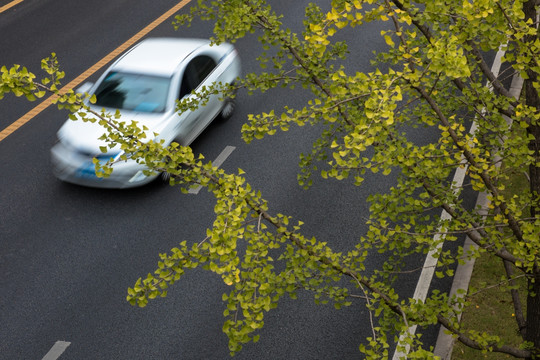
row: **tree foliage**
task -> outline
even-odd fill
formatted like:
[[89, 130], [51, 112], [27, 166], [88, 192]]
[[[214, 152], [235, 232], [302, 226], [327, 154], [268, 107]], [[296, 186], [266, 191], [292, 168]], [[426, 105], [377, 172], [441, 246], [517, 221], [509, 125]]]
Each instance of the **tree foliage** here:
[[[371, 337], [359, 346], [366, 359], [387, 358], [389, 342], [401, 333], [400, 348], [409, 350], [408, 357], [434, 357], [421, 338], [406, 330], [414, 324], [422, 327], [441, 323], [464, 344], [483, 351], [502, 352], [516, 357], [533, 358], [540, 350], [540, 292], [539, 246], [540, 141], [538, 84], [540, 41], [538, 37], [536, 0], [423, 0], [332, 0], [324, 10], [315, 4], [307, 4], [302, 34], [291, 31], [265, 0], [198, 1], [189, 14], [178, 16], [176, 26], [184, 25], [199, 17], [214, 22], [214, 42], [234, 41], [254, 33], [267, 53], [258, 58], [263, 70], [240, 79], [234, 86], [251, 92], [280, 87], [302, 86], [310, 91], [311, 99], [303, 108], [286, 108], [249, 116], [241, 131], [247, 143], [295, 126], [316, 125], [321, 132], [310, 153], [301, 155], [299, 183], [309, 188], [311, 176], [340, 179], [352, 178], [357, 187], [372, 173], [397, 173], [397, 183], [387, 193], [371, 195], [367, 233], [360, 235], [356, 246], [345, 253], [334, 252], [325, 239], [304, 237], [301, 222], [292, 222], [290, 215], [277, 213], [245, 179], [241, 170], [230, 174], [193, 155], [191, 148], [145, 140], [145, 130], [113, 114], [91, 112], [82, 95], [57, 90], [62, 75], [54, 56], [41, 63], [48, 75], [40, 82], [23, 67], [1, 68], [0, 98], [9, 92], [32, 99], [52, 90], [60, 107], [67, 107], [85, 121], [99, 121], [107, 130], [104, 136], [110, 147], [120, 144], [126, 156], [148, 165], [151, 170], [171, 173], [171, 184], [202, 185], [215, 196], [215, 221], [203, 240], [191, 245], [184, 241], [160, 258], [156, 272], [138, 280], [128, 291], [128, 302], [143, 307], [150, 300], [167, 294], [167, 288], [181, 279], [186, 270], [199, 267], [220, 275], [231, 291], [222, 295], [225, 303], [223, 331], [228, 335], [231, 354], [238, 352], [246, 342], [257, 341], [267, 312], [276, 307], [282, 296], [295, 297], [299, 289], [311, 292], [318, 303], [332, 302], [336, 308], [359, 305], [350, 298], [351, 289], [361, 289], [371, 316], [378, 318]], [[393, 289], [395, 270], [400, 268], [406, 256], [431, 251], [438, 257], [437, 276], [451, 276], [455, 262], [485, 254], [504, 261], [509, 285], [516, 276], [527, 276], [527, 306], [520, 304], [516, 288], [509, 286], [523, 343], [514, 347], [496, 334], [463, 328], [457, 317], [470, 300], [462, 294], [454, 296], [434, 291], [425, 300], [400, 297]], [[381, 33], [389, 49], [377, 56], [377, 70], [366, 74], [339, 64], [348, 56], [347, 43], [335, 40], [341, 31], [361, 33], [363, 24], [387, 21], [389, 29]], [[505, 197], [504, 184], [523, 173], [527, 176], [531, 190]], [[463, 193], [470, 190], [487, 195], [488, 207], [469, 209], [463, 203]], [[475, 250], [442, 251], [441, 243], [457, 241], [465, 234], [478, 246]], [[387, 254], [387, 262], [379, 269], [366, 268], [365, 261], [372, 250]], [[407, 136], [411, 129], [438, 134], [435, 140], [417, 144]], [[502, 49], [502, 71], [492, 71], [486, 56]], [[523, 78], [524, 95], [516, 99], [509, 89], [509, 79]], [[458, 169], [466, 169], [467, 180], [463, 185], [452, 183], [452, 174]], [[96, 167], [104, 177], [115, 165], [96, 162]], [[210, 93], [224, 90], [220, 85], [199, 94], [202, 100]], [[449, 217], [433, 216], [433, 208], [443, 209]], [[180, 103], [179, 110], [196, 104]], [[471, 122], [476, 130], [468, 132]]]

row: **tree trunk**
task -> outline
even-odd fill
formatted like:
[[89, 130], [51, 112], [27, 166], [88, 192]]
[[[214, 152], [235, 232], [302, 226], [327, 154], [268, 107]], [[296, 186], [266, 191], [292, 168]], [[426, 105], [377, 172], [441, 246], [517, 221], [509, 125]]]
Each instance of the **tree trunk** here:
[[[529, 289], [527, 300], [527, 318], [526, 341], [531, 342], [534, 346], [535, 350], [532, 359], [536, 359], [540, 358], [540, 271], [535, 271], [535, 276], [528, 281]], [[535, 296], [531, 296], [532, 292]]]
[[[535, 348], [534, 353], [531, 358], [536, 359], [540, 358], [540, 269], [538, 262], [531, 274], [529, 273], [528, 283], [527, 312], [526, 341], [531, 342]], [[540, 193], [540, 168], [536, 165], [540, 163], [540, 126], [535, 122], [531, 122], [527, 130], [528, 134], [534, 135], [528, 145], [530, 150], [532, 150], [535, 161], [529, 168], [530, 182], [530, 190], [533, 197], [533, 203], [530, 210], [532, 219], [538, 214], [540, 214], [540, 206], [537, 202], [536, 199]], [[529, 106], [540, 110], [540, 97], [533, 85], [538, 79], [537, 74], [531, 70], [527, 71], [528, 79], [524, 80], [525, 102]], [[536, 0], [528, 0], [524, 5], [524, 11], [526, 19], [532, 19], [536, 24]], [[538, 30], [537, 33], [528, 37], [525, 41], [532, 43], [538, 38]]]

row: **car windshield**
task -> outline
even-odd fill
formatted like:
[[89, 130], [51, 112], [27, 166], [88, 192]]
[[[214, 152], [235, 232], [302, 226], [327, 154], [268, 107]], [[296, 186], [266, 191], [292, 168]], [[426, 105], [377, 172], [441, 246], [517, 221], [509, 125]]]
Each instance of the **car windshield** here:
[[116, 72], [110, 72], [98, 87], [95, 93], [96, 97], [96, 105], [106, 107], [123, 110], [128, 110], [142, 112], [160, 113], [165, 111], [168, 91], [171, 80], [170, 78], [146, 75]]

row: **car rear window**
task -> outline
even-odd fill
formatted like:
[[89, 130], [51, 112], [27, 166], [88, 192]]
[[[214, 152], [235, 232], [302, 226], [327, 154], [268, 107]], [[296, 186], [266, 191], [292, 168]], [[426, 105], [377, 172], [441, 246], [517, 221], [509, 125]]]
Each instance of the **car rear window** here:
[[96, 97], [96, 105], [103, 107], [141, 112], [159, 113], [165, 111], [168, 93], [171, 79], [166, 77], [117, 72], [110, 72], [98, 87], [95, 93]]

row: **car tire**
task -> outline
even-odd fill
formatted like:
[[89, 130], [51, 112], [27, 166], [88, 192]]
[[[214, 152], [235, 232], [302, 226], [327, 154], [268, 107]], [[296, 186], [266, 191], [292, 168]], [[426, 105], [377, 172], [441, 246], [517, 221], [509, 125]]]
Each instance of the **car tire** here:
[[234, 99], [229, 98], [225, 100], [220, 113], [219, 118], [221, 121], [225, 121], [232, 117], [236, 107], [236, 103]]
[[171, 174], [168, 172], [162, 172], [159, 177], [160, 177], [161, 182], [164, 184], [170, 184], [170, 182]]

